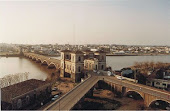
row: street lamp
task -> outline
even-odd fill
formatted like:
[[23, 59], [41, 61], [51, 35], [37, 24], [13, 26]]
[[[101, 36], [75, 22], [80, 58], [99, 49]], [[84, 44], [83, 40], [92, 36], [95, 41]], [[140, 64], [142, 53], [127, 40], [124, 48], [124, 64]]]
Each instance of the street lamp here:
[[[59, 87], [58, 88], [60, 92], [60, 84], [61, 82], [59, 80]], [[60, 99], [59, 100], [59, 111], [60, 111]], [[59, 92], [59, 96], [60, 98], [60, 93]]]

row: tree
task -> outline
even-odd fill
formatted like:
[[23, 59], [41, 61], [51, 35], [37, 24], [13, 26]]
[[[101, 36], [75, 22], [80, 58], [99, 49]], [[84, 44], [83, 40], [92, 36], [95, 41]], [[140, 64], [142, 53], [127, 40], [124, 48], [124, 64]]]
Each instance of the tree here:
[[161, 68], [162, 69], [159, 69], [156, 73], [156, 78], [159, 79], [163, 79], [164, 75], [162, 74], [166, 71], [165, 70]]

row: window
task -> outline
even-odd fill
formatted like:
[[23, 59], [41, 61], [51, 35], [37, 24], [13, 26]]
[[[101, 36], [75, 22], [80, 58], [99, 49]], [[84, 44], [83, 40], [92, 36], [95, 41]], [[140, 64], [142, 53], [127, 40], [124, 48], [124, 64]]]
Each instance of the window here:
[[78, 72], [81, 72], [81, 67], [79, 65], [78, 70]]
[[104, 56], [102, 56], [102, 62], [104, 60]]
[[156, 85], [160, 85], [160, 83], [158, 82], [156, 82]]
[[72, 69], [74, 73], [74, 65], [72, 68]]
[[81, 61], [81, 57], [79, 55], [78, 61], [80, 62]]
[[66, 55], [66, 59], [69, 59], [69, 55]]
[[20, 99], [18, 99], [17, 103], [17, 107], [19, 110], [22, 106], [22, 100]]
[[30, 102], [30, 98], [27, 94], [26, 99], [26, 104], [29, 104]]
[[166, 84], [164, 83], [161, 85], [166, 86]]
[[103, 64], [101, 67], [102, 71], [104, 68]]

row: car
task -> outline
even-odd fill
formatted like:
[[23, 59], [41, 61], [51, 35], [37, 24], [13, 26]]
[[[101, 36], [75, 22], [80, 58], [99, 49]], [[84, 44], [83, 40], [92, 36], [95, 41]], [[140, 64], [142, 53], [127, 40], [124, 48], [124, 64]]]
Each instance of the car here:
[[53, 98], [50, 100], [54, 101], [58, 98]]
[[120, 76], [118, 76], [117, 79], [122, 80], [124, 80], [124, 78]]
[[50, 100], [55, 101], [57, 98], [58, 100], [59, 95], [57, 95], [53, 96], [54, 97]]
[[53, 91], [57, 91], [57, 88], [55, 87], [51, 90]]
[[60, 95], [55, 95], [54, 98], [58, 98], [59, 96]]
[[166, 110], [170, 110], [170, 107], [166, 107]]
[[112, 72], [111, 71], [107, 71], [108, 76], [111, 76], [112, 74]]
[[94, 70], [92, 71], [96, 73], [97, 71], [98, 70]]
[[133, 96], [131, 95], [128, 96], [131, 98], [133, 98]]

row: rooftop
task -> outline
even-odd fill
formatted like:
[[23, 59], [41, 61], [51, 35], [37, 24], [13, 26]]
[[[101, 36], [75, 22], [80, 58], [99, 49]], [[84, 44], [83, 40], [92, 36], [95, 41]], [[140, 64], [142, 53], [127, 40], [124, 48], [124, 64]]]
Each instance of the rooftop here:
[[166, 82], [170, 84], [170, 81], [169, 80], [159, 79], [148, 79], [149, 81], [162, 82]]
[[63, 50], [60, 52], [66, 52], [79, 54], [83, 54], [83, 52], [79, 50], [74, 51], [68, 50]]
[[100, 51], [95, 51], [95, 53], [107, 53], [105, 51], [99, 50]]
[[48, 84], [48, 82], [40, 80], [33, 79], [29, 79], [31, 80], [27, 80], [16, 84], [11, 85], [7, 87], [2, 88], [1, 90], [1, 94], [2, 98], [1, 101], [4, 101], [10, 103], [12, 98], [14, 98], [18, 96], [28, 92], [42, 86], [46, 84]]
[[72, 52], [69, 50], [63, 50], [60, 52]]

